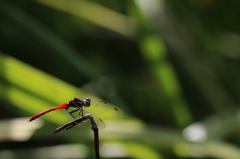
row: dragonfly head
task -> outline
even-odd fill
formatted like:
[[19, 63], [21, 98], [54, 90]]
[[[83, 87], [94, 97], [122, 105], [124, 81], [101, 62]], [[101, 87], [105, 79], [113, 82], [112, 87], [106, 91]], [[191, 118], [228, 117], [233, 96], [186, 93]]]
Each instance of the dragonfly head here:
[[91, 104], [91, 99], [87, 98], [86, 98], [83, 100], [84, 104], [85, 107], [89, 107]]

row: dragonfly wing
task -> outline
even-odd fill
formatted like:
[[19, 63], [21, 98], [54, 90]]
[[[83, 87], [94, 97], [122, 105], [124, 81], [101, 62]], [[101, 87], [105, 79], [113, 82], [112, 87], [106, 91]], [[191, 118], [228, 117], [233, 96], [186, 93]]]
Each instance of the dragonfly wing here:
[[[96, 123], [98, 127], [98, 129], [104, 129], [106, 126], [102, 119], [101, 119], [98, 117], [93, 115], [94, 120]], [[90, 120], [86, 120], [84, 122], [86, 123], [84, 123], [87, 127], [91, 126], [91, 124]], [[83, 114], [85, 115], [88, 114], [92, 114], [88, 112], [89, 111], [83, 110]]]
[[[80, 117], [82, 117], [82, 115], [91, 114], [91, 113], [85, 110], [81, 110], [83, 111], [81, 113], [80, 110], [75, 112], [70, 115], [69, 112], [76, 110], [76, 108], [72, 108], [72, 107], [67, 110], [65, 112], [66, 115], [71, 121]], [[103, 121], [99, 118], [95, 116], [93, 116], [95, 121], [97, 124], [99, 129], [102, 129], [106, 127]], [[91, 127], [91, 123], [89, 119], [85, 120], [79, 124], [77, 125], [84, 127]]]
[[[66, 111], [65, 109], [65, 113], [67, 117], [71, 120], [76, 119], [82, 116], [81, 115], [80, 113], [81, 113], [79, 109], [79, 111], [75, 111], [77, 108], [69, 107]], [[69, 113], [73, 111], [74, 111], [76, 112], [71, 113]]]
[[89, 106], [91, 107], [84, 107], [84, 111], [85, 110], [89, 112], [93, 115], [95, 116], [99, 116], [105, 119], [111, 119], [115, 118], [119, 116], [119, 112], [118, 109], [111, 106], [104, 102], [94, 102]]
[[98, 116], [104, 119], [114, 119], [120, 116], [119, 110], [118, 109], [111, 106], [108, 106], [108, 107], [107, 111], [103, 114], [102, 114]]
[[89, 112], [93, 115], [103, 114], [103, 113], [107, 111], [108, 107], [108, 105], [104, 102], [95, 102], [93, 101], [89, 107], [84, 107], [85, 110]]

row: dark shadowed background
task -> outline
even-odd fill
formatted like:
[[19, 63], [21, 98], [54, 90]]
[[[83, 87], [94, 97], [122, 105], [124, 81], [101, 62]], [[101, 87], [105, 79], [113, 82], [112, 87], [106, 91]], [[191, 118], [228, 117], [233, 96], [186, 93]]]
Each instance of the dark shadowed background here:
[[106, 102], [119, 108], [121, 115], [113, 120], [104, 120], [106, 128], [100, 131], [100, 151], [102, 158], [126, 158], [158, 159], [181, 158], [187, 159], [198, 158], [240, 158], [240, 112], [239, 108], [240, 96], [240, 2], [232, 0], [228, 1], [218, 0], [99, 0], [0, 0], [0, 7], [0, 158], [11, 159], [20, 159], [31, 158], [35, 159], [52, 158], [56, 159], [77, 158], [94, 158], [93, 139], [93, 134], [90, 128], [78, 127], [53, 135], [53, 130], [69, 121], [62, 109], [49, 113], [30, 123], [26, 121], [33, 115], [63, 103], [76, 96]]

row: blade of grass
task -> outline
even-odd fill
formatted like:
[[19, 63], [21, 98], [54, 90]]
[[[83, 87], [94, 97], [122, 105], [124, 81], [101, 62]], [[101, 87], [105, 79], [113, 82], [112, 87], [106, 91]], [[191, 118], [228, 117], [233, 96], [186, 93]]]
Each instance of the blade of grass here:
[[[110, 86], [106, 80], [101, 80], [101, 74], [95, 69], [93, 65], [77, 52], [60, 37], [50, 30], [45, 26], [30, 15], [26, 13], [22, 10], [6, 2], [1, 1], [0, 4], [0, 11], [7, 15], [8, 17], [13, 19], [14, 23], [18, 23], [22, 25], [22, 27], [26, 28], [31, 32], [32, 36], [35, 36], [41, 40], [41, 42], [46, 43], [46, 46], [50, 46], [53, 50], [53, 54], [56, 54], [57, 56], [61, 56], [66, 60], [70, 62], [78, 71], [77, 73], [89, 79], [94, 89], [99, 95], [103, 97], [108, 98], [108, 95], [106, 95], [106, 88], [114, 89], [111, 85]], [[121, 104], [127, 108], [127, 107], [119, 96], [116, 93], [116, 97], [117, 103], [123, 103]]]
[[[142, 8], [141, 8], [136, 4], [132, 4], [130, 10], [133, 17], [140, 23], [139, 27], [141, 34], [138, 43], [142, 54], [144, 58], [148, 64], [152, 74], [153, 74], [157, 81], [159, 81], [158, 85], [162, 88], [171, 107], [173, 113], [173, 117], [175, 117], [175, 123], [181, 128], [185, 127], [192, 121], [192, 117], [189, 109], [187, 104], [182, 95], [182, 90], [173, 67], [170, 62], [167, 58], [167, 52], [163, 43], [162, 38], [158, 37], [149, 24], [149, 21], [144, 13]], [[135, 2], [138, 3], [138, 1]]]
[[54, 0], [50, 1], [46, 0], [35, 0], [38, 2], [49, 7], [63, 11], [82, 18], [94, 24], [116, 32], [128, 37], [133, 37], [135, 33], [135, 25], [134, 21], [130, 18], [105, 7], [93, 2], [89, 1], [64, 0]]
[[92, 65], [82, 56], [77, 52], [70, 46], [61, 38], [53, 32], [47, 28], [41, 23], [19, 8], [16, 7], [11, 5], [6, 2], [1, 1], [0, 4], [0, 10], [15, 21], [16, 23], [20, 23], [23, 27], [28, 28], [29, 31], [34, 35], [41, 39], [42, 41], [46, 43], [46, 45], [52, 47], [58, 55], [63, 56], [66, 60], [70, 61], [71, 64], [78, 69], [81, 74], [92, 80], [96, 79], [100, 77], [100, 73], [96, 71]]
[[[14, 105], [27, 112], [33, 115], [39, 112], [50, 108], [63, 103], [76, 96], [83, 97], [87, 97], [92, 99], [96, 101], [101, 101], [95, 97], [85, 93], [79, 89], [58, 79], [57, 79], [52, 76], [48, 75], [43, 72], [38, 70], [11, 57], [6, 55], [0, 54], [0, 64], [1, 68], [0, 77], [1, 80], [0, 85], [0, 98], [7, 100]], [[63, 118], [63, 112], [57, 111], [52, 113], [51, 117], [47, 115], [42, 116], [55, 123], [60, 123], [67, 122], [67, 118]]]

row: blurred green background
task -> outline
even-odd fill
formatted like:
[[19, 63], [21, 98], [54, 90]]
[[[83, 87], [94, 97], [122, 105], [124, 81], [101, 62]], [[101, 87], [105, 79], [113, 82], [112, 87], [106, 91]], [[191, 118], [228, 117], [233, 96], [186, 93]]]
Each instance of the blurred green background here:
[[239, 1], [207, 0], [96, 0], [0, 0], [0, 7], [0, 158], [9, 159], [47, 159], [94, 158], [93, 135], [91, 129], [78, 127], [53, 135], [53, 130], [69, 121], [62, 110], [50, 113], [30, 123], [26, 122], [32, 115], [66, 102], [73, 97], [84, 97], [99, 101], [106, 101], [112, 106], [118, 107], [121, 113], [120, 117], [113, 120], [104, 120], [107, 127], [100, 131], [100, 153], [103, 158], [163, 159], [224, 158], [240, 158], [240, 112], [239, 108], [240, 96], [240, 38]]

